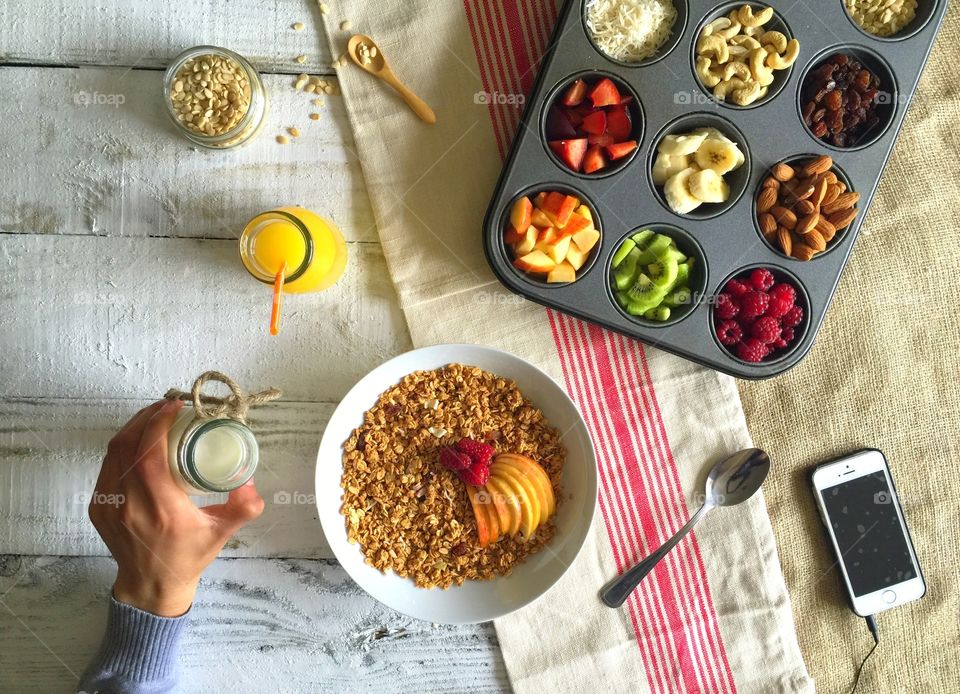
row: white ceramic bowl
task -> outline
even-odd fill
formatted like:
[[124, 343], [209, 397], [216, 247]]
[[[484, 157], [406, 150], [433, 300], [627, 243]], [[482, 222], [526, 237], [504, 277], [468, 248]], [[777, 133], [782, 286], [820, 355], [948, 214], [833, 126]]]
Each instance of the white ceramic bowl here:
[[[597, 471], [593, 447], [583, 418], [561, 387], [543, 372], [518, 357], [494, 349], [471, 345], [442, 345], [410, 351], [385, 363], [360, 380], [340, 403], [326, 427], [320, 447], [316, 471], [316, 501], [323, 530], [333, 553], [352, 579], [377, 600], [406, 615], [431, 622], [451, 624], [482, 622], [498, 618], [533, 602], [558, 581], [576, 557], [585, 540], [595, 512], [597, 497]], [[383, 573], [365, 563], [359, 547], [348, 543], [341, 508], [342, 444], [362, 421], [363, 413], [374, 405], [380, 394], [414, 371], [436, 369], [451, 363], [468, 364], [516, 381], [523, 394], [544, 412], [550, 424], [562, 432], [562, 441], [567, 451], [562, 483], [563, 499], [558, 508], [556, 535], [546, 547], [526, 560], [508, 576], [485, 581], [469, 581], [446, 590], [417, 588], [411, 580]]]

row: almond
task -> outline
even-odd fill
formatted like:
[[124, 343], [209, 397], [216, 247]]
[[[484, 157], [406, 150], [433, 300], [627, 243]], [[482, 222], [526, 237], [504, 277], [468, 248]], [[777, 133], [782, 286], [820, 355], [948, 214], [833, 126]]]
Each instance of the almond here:
[[841, 194], [847, 191], [847, 186], [844, 182], [840, 181], [839, 180], [836, 184], [839, 189]]
[[761, 232], [765, 238], [774, 234], [777, 230], [778, 225], [776, 219], [769, 213], [760, 214], [758, 219]]
[[810, 199], [805, 199], [798, 202], [794, 207], [794, 211], [799, 215], [804, 215], [804, 216], [813, 214], [818, 211], [818, 206], [813, 203]]
[[823, 205], [821, 209], [823, 213], [829, 215], [852, 208], [856, 205], [860, 198], [859, 193], [853, 192], [843, 192], [834, 201]]
[[804, 243], [795, 243], [792, 248], [791, 252], [791, 256], [802, 261], [808, 261], [817, 253], [814, 249]]
[[854, 208], [837, 213], [829, 216], [828, 221], [834, 226], [837, 231], [844, 229], [852, 223], [858, 214], [858, 210]]
[[790, 210], [781, 206], [775, 206], [770, 212], [779, 224], [791, 230], [797, 225], [797, 216]]
[[815, 228], [828, 243], [833, 239], [837, 232], [837, 228], [824, 216], [821, 215]]
[[842, 192], [837, 184], [833, 183], [828, 186], [824, 199], [822, 201], [822, 205], [826, 205], [836, 200]]
[[815, 230], [811, 230], [804, 238], [804, 243], [806, 244], [816, 251], [819, 252], [826, 250], [827, 242], [820, 233]]
[[816, 185], [814, 194], [812, 195], [810, 199], [815, 206], [819, 209], [823, 202], [830, 184], [826, 178], [821, 177]]
[[780, 248], [785, 255], [790, 256], [793, 248], [793, 243], [792, 236], [789, 230], [784, 227], [779, 227], [777, 230], [777, 242]]
[[771, 188], [762, 188], [758, 196], [757, 203], [757, 209], [758, 213], [765, 213], [775, 206], [778, 200], [778, 190]]
[[775, 190], [779, 189], [780, 183], [777, 179], [770, 175], [764, 182], [762, 186], [764, 188], [771, 188]]
[[800, 235], [807, 235], [812, 233], [815, 228], [820, 216], [818, 213], [813, 213], [801, 218], [798, 223], [794, 231]]
[[797, 184], [790, 187], [783, 199], [793, 206], [799, 201], [804, 200], [812, 196], [815, 190], [813, 186], [809, 184]]
[[829, 171], [833, 166], [833, 161], [831, 157], [827, 155], [823, 155], [813, 159], [807, 163], [803, 170], [804, 175], [809, 176], [815, 176]]
[[829, 171], [824, 174], [824, 178], [827, 180], [830, 185], [836, 184], [838, 181], [838, 179], [835, 172]]
[[795, 172], [793, 168], [784, 163], [778, 163], [771, 171], [773, 177], [780, 182], [787, 182], [794, 178]]

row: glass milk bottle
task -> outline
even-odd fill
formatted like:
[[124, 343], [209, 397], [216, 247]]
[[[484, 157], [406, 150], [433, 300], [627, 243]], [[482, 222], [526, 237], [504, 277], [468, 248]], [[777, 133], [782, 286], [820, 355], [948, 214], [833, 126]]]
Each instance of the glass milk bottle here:
[[180, 487], [190, 495], [204, 495], [231, 491], [245, 484], [253, 475], [258, 464], [259, 454], [258, 444], [253, 433], [247, 426], [236, 420], [228, 418], [205, 419], [198, 417], [194, 408], [185, 404], [170, 429], [168, 440], [168, 459], [172, 475]]

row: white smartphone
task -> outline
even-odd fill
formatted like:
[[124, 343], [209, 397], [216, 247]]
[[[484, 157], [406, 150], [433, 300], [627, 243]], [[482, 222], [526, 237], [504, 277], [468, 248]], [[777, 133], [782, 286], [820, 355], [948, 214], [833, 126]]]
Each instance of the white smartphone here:
[[817, 505], [835, 554], [854, 613], [865, 617], [916, 600], [925, 594], [926, 586], [886, 459], [880, 450], [870, 449], [818, 466], [811, 475]]

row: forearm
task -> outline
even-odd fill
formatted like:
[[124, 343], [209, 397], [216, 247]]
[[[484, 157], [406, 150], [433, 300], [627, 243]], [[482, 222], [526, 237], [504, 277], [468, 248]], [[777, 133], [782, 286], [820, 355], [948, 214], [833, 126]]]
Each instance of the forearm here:
[[187, 621], [187, 614], [174, 618], [160, 617], [124, 603], [117, 602], [111, 595], [106, 632], [99, 650], [81, 680], [78, 688], [79, 692], [106, 694], [156, 694], [173, 691], [176, 683], [175, 666], [180, 634]]

